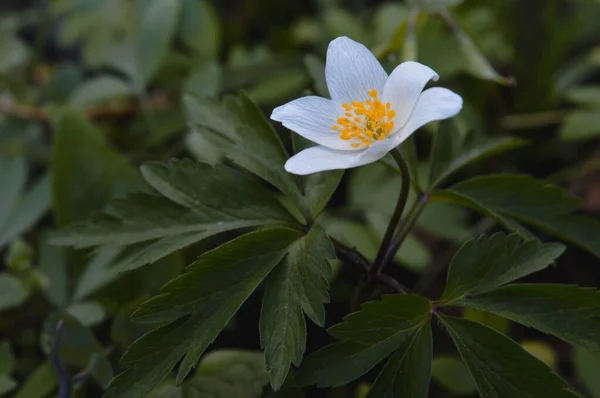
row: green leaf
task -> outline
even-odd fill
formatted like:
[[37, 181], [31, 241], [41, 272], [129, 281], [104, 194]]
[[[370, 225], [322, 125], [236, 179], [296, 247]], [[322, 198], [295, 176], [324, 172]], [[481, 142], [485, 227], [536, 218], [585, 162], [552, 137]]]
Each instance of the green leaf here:
[[29, 294], [28, 290], [23, 285], [21, 281], [15, 277], [7, 273], [0, 273], [0, 311], [17, 307], [24, 303]]
[[296, 379], [297, 384], [308, 385], [316, 384], [318, 388], [333, 387], [344, 385], [362, 376], [387, 357], [406, 339], [410, 339], [410, 332], [398, 336], [394, 339], [387, 340], [377, 344], [369, 345], [351, 342], [336, 342], [325, 347], [312, 354], [305, 359]]
[[575, 347], [573, 353], [574, 357], [573, 360], [578, 378], [586, 387], [592, 398], [600, 398], [600, 380], [597, 376], [597, 372], [600, 367], [600, 361], [598, 356], [591, 353], [581, 347]]
[[342, 36], [347, 36], [356, 41], [366, 44], [370, 43], [370, 35], [362, 21], [354, 14], [347, 10], [336, 7], [326, 7], [323, 17], [322, 15], [324, 25], [330, 38], [334, 38]]
[[202, 358], [194, 375], [184, 381], [181, 386], [177, 386], [174, 381], [169, 381], [149, 394], [148, 398], [169, 398], [174, 396], [184, 398], [204, 397], [219, 398], [261, 398], [264, 386], [268, 383], [269, 377], [265, 364], [264, 356], [261, 352], [242, 350], [223, 349], [210, 352]]
[[181, 9], [181, 1], [145, 0], [140, 12], [136, 48], [137, 64], [140, 82], [136, 82], [138, 91], [153, 76], [167, 56], [175, 36], [178, 21]]
[[454, 22], [451, 31], [460, 49], [465, 60], [465, 66], [468, 72], [474, 76], [483, 79], [492, 81], [504, 85], [514, 85], [515, 81], [514, 78], [501, 76], [494, 68], [489, 61], [473, 41], [469, 35], [465, 32]]
[[132, 344], [121, 360], [122, 367], [127, 368], [111, 384], [106, 397], [144, 397], [159, 384], [175, 365], [181, 361], [177, 379], [178, 383], [184, 379], [202, 354], [227, 324], [242, 304], [285, 255], [290, 246], [301, 236], [299, 232], [283, 228], [272, 228], [257, 231], [242, 236], [200, 256], [197, 261], [187, 268], [187, 272], [167, 284], [158, 296], [144, 303], [133, 315], [137, 320], [155, 322], [171, 321], [147, 334]]
[[78, 320], [84, 326], [88, 327], [96, 325], [104, 320], [106, 315], [104, 310], [101, 305], [95, 302], [82, 302], [78, 303], [74, 303], [66, 309], [66, 312]]
[[[344, 173], [344, 170], [332, 170], [312, 174], [307, 176], [300, 176], [299, 178], [304, 200], [305, 206], [312, 220], [316, 218], [326, 206], [339, 184]], [[293, 134], [293, 141], [295, 153], [297, 153], [314, 145], [309, 141], [297, 134]]]
[[318, 95], [326, 98], [330, 97], [326, 81], [325, 72], [325, 64], [323, 60], [316, 55], [312, 54], [307, 54], [303, 59], [305, 67], [312, 81], [314, 89]]
[[438, 191], [429, 198], [435, 201], [448, 201], [472, 208], [498, 221], [508, 229], [519, 231], [519, 225], [515, 220], [531, 225], [561, 239], [579, 246], [600, 257], [600, 223], [589, 217], [570, 214], [581, 207], [581, 200], [558, 187], [525, 175], [491, 175], [474, 178], [459, 183], [444, 191]]
[[0, 156], [0, 184], [3, 188], [0, 191], [0, 227], [2, 227], [10, 216], [18, 202], [21, 193], [25, 186], [27, 179], [27, 164], [25, 158], [19, 155], [11, 156]]
[[98, 249], [88, 263], [84, 267], [82, 272], [78, 279], [73, 296], [73, 299], [78, 301], [86, 298], [103, 286], [115, 279], [117, 275], [117, 271], [109, 268], [115, 261], [118, 256], [122, 251], [121, 247], [108, 246]]
[[396, 397], [427, 398], [429, 390], [432, 368], [432, 354], [433, 346], [430, 321], [416, 331], [413, 337], [404, 341], [392, 357], [391, 356], [372, 386], [366, 398], [392, 398]]
[[543, 363], [529, 354], [518, 344], [504, 335], [478, 323], [462, 319], [443, 316], [439, 317], [448, 331], [474, 378], [481, 397], [514, 398], [544, 398], [548, 397], [559, 398], [574, 398], [578, 396], [569, 391], [570, 386], [554, 373]]
[[328, 329], [328, 333], [337, 339], [365, 344], [371, 344], [386, 340], [415, 328], [424, 323], [428, 316], [430, 308], [430, 302], [425, 297], [409, 295], [386, 295], [379, 301], [367, 302], [362, 306], [362, 310], [346, 316], [343, 322]]
[[219, 165], [215, 167], [187, 160], [173, 160], [168, 164], [152, 162], [142, 166], [142, 173], [148, 184], [157, 190], [164, 197], [142, 194], [133, 194], [121, 199], [112, 200], [109, 212], [84, 223], [74, 224], [53, 235], [52, 243], [85, 247], [100, 245], [111, 245], [118, 241], [122, 245], [151, 241], [148, 245], [133, 253], [116, 265], [116, 271], [129, 270], [157, 260], [172, 252], [212, 235], [233, 229], [269, 224], [294, 224], [293, 219], [272, 193], [258, 181], [247, 177], [235, 170]]
[[183, 0], [182, 3], [181, 21], [179, 25], [179, 33], [183, 42], [197, 53], [203, 57], [213, 59], [218, 56], [221, 39], [221, 28], [219, 19], [216, 11], [210, 2], [203, 0]]
[[15, 361], [13, 355], [11, 351], [10, 344], [8, 341], [2, 340], [0, 343], [0, 375], [10, 375], [14, 369]]
[[45, 362], [34, 370], [16, 394], [14, 398], [45, 398], [50, 394], [57, 384], [57, 376], [55, 371], [49, 362]]
[[429, 192], [434, 189], [450, 176], [464, 167], [468, 165], [503, 152], [521, 147], [529, 143], [525, 140], [508, 137], [494, 137], [483, 143], [479, 144], [473, 144], [463, 143], [458, 137], [453, 120], [448, 120], [441, 123], [435, 135], [430, 156], [429, 187]]
[[69, 299], [68, 273], [64, 249], [55, 247], [50, 245], [44, 240], [40, 249], [40, 256], [38, 269], [46, 277], [47, 284], [42, 285], [44, 293], [47, 298], [57, 308], [61, 309], [67, 306]]
[[552, 334], [573, 345], [578, 345], [595, 352], [600, 353], [600, 294], [595, 288], [581, 288], [576, 286], [553, 284], [518, 284], [503, 287], [493, 291], [476, 295], [462, 300], [459, 304], [493, 313], [530, 327]]
[[464, 308], [462, 314], [463, 318], [480, 323], [487, 326], [492, 328], [500, 333], [507, 334], [509, 330], [510, 326], [510, 321], [504, 317], [484, 311], [472, 308]]
[[109, 75], [102, 75], [93, 78], [85, 82], [79, 86], [70, 95], [68, 100], [69, 104], [75, 107], [84, 107], [121, 96], [130, 95], [134, 93], [132, 86], [128, 83], [117, 77]]
[[308, 357], [303, 364], [297, 377], [297, 382], [303, 385], [316, 384], [320, 387], [336, 386], [345, 384], [363, 375], [379, 362], [397, 349], [405, 340], [410, 339], [429, 319], [430, 302], [425, 297], [402, 295], [386, 295], [379, 301], [365, 303], [360, 311], [349, 315], [344, 318], [344, 322], [334, 326], [327, 331], [334, 337], [342, 341], [327, 346]]
[[578, 104], [589, 108], [596, 109], [600, 108], [600, 86], [596, 85], [585, 85], [587, 86], [574, 87], [570, 89], [566, 92], [566, 97], [571, 101]]
[[471, 396], [475, 394], [477, 389], [474, 379], [464, 362], [457, 357], [449, 355], [442, 355], [433, 358], [432, 365], [432, 378], [436, 383], [455, 395], [462, 396]]
[[317, 324], [323, 327], [326, 313], [322, 304], [329, 301], [329, 281], [333, 275], [328, 259], [335, 259], [335, 251], [325, 232], [318, 226], [314, 226], [307, 235], [292, 245], [285, 260], [266, 279], [265, 294], [262, 305], [260, 321], [261, 346], [265, 351], [267, 366], [271, 374], [272, 386], [277, 391], [283, 384], [289, 371], [290, 363], [299, 366], [305, 350], [306, 340], [306, 328], [303, 311]]
[[563, 245], [550, 243], [544, 244], [536, 240], [525, 241], [517, 234], [506, 235], [502, 233], [497, 233], [489, 237], [484, 235], [479, 238], [468, 241], [461, 247], [452, 260], [449, 269], [446, 287], [440, 301], [445, 302], [460, 300], [465, 297], [486, 292], [505, 284], [545, 268], [561, 255], [565, 249]]
[[44, 174], [32, 183], [28, 189], [20, 198], [16, 206], [7, 220], [0, 230], [0, 247], [29, 230], [48, 210], [50, 206], [50, 199], [51, 195], [50, 188], [50, 175]]
[[195, 97], [214, 96], [220, 93], [222, 81], [222, 71], [220, 65], [214, 61], [204, 62], [195, 67], [185, 81], [184, 86], [184, 92]]
[[58, 226], [63, 226], [70, 223], [84, 219], [93, 212], [101, 210], [111, 197], [133, 190], [146, 188], [143, 181], [137, 171], [121, 156], [115, 152], [108, 146], [98, 130], [78, 112], [66, 109], [57, 112], [52, 119], [54, 138], [51, 163], [52, 199], [55, 220]]
[[239, 97], [227, 96], [219, 103], [206, 98], [184, 97], [190, 124], [219, 147], [227, 158], [268, 181], [294, 200], [298, 200], [301, 196], [296, 177], [285, 171], [284, 166], [288, 156], [279, 138], [267, 120], [254, 103], [242, 93]]
[[560, 128], [559, 135], [561, 140], [568, 141], [576, 141], [593, 139], [600, 135], [600, 112], [597, 108], [592, 110], [579, 110], [569, 113], [564, 120]]
[[17, 386], [17, 382], [15, 380], [8, 376], [0, 374], [0, 394], [3, 395], [11, 391]]

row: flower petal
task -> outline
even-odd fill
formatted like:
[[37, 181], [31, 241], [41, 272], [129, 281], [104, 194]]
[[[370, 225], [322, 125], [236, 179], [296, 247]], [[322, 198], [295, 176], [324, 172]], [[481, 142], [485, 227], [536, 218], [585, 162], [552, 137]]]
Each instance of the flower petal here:
[[330, 42], [327, 53], [326, 62], [326, 81], [332, 100], [341, 103], [349, 103], [353, 101], [363, 101], [368, 98], [368, 92], [373, 89], [382, 93], [388, 76], [379, 62], [371, 52], [365, 46], [346, 37], [339, 37]]
[[411, 114], [423, 89], [430, 79], [436, 81], [440, 77], [430, 68], [417, 62], [409, 61], [402, 63], [395, 68], [386, 82], [383, 94], [383, 102], [389, 102], [396, 113], [395, 125], [398, 130], [402, 128], [407, 121]]
[[333, 149], [346, 150], [356, 150], [351, 147], [349, 142], [341, 139], [339, 132], [332, 129], [333, 126], [337, 124], [337, 118], [343, 114], [343, 108], [338, 104], [328, 99], [314, 96], [309, 96], [297, 99], [274, 109], [271, 116], [271, 119], [282, 123], [285, 127], [316, 143]]
[[433, 121], [446, 119], [454, 116], [459, 113], [463, 105], [463, 101], [461, 97], [455, 93], [445, 88], [435, 87], [423, 91], [417, 102], [411, 115], [408, 121], [400, 132], [394, 137], [398, 145], [402, 142], [418, 129], [424, 125]]
[[394, 140], [390, 139], [376, 142], [368, 148], [357, 151], [343, 151], [330, 149], [323, 146], [317, 146], [306, 149], [300, 152], [288, 160], [285, 165], [286, 171], [294, 174], [305, 175], [327, 170], [346, 169], [355, 167], [374, 162], [384, 157], [395, 145]]

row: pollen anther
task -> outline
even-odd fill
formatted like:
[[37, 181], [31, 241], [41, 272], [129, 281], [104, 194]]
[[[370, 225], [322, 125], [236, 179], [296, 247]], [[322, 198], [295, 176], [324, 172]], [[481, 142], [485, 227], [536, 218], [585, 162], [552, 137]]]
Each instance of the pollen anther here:
[[340, 139], [350, 141], [351, 148], [358, 148], [362, 146], [369, 147], [373, 142], [384, 140], [393, 131], [395, 113], [389, 102], [383, 103], [378, 99], [378, 93], [375, 88], [367, 93], [370, 98], [366, 98], [363, 102], [353, 101], [349, 104], [342, 104], [346, 117], [341, 117], [336, 120], [338, 124], [332, 127], [333, 130], [340, 132]]

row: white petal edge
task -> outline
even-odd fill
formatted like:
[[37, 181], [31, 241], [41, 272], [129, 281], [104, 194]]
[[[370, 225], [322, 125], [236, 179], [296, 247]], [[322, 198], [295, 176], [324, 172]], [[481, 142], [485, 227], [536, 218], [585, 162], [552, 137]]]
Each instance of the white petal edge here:
[[345, 151], [335, 150], [322, 146], [316, 146], [304, 150], [289, 159], [285, 164], [285, 168], [288, 172], [299, 175], [305, 175], [328, 170], [345, 169], [361, 166], [370, 163], [374, 162], [384, 157], [396, 144], [393, 139], [387, 139], [373, 144], [368, 148], [357, 151]]
[[433, 87], [422, 92], [407, 123], [401, 131], [394, 136], [395, 145], [399, 145], [418, 129], [423, 126], [433, 121], [447, 119], [452, 117], [459, 113], [462, 108], [463, 102], [462, 97], [448, 89], [439, 87]]
[[382, 94], [388, 76], [384, 69], [376, 58], [367, 47], [346, 37], [340, 37], [331, 41], [328, 47], [326, 59], [326, 80], [330, 95], [332, 100], [341, 103], [349, 103], [353, 101], [363, 101], [368, 98], [368, 91], [375, 89]]
[[430, 80], [437, 81], [439, 77], [431, 68], [417, 62], [412, 61], [408, 61], [400, 64], [393, 70], [386, 83], [383, 92], [383, 103], [389, 102], [392, 108], [397, 113], [394, 121], [397, 132], [405, 125], [414, 109], [418, 99], [425, 86]]
[[332, 129], [333, 126], [337, 124], [337, 118], [343, 114], [343, 108], [338, 104], [328, 99], [314, 96], [309, 96], [297, 99], [274, 109], [271, 115], [272, 120], [280, 122], [287, 128], [293, 131], [307, 139], [321, 145], [334, 149], [355, 151], [356, 149], [351, 147], [350, 143], [341, 139], [339, 132]]

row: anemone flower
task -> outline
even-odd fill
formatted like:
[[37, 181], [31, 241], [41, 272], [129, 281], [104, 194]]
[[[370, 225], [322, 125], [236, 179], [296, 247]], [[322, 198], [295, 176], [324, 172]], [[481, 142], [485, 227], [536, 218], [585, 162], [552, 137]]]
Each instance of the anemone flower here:
[[365, 46], [346, 37], [338, 37], [329, 44], [326, 61], [326, 80], [331, 99], [314, 96], [302, 97], [274, 109], [270, 119], [281, 122], [284, 126], [318, 145], [301, 151], [286, 162], [285, 169], [291, 173], [304, 175], [327, 170], [352, 168], [377, 161], [404, 141], [419, 128], [430, 122], [454, 117], [462, 107], [462, 98], [448, 89], [435, 87], [423, 90], [429, 80], [437, 81], [439, 77], [431, 68], [417, 62], [404, 62], [397, 66], [389, 76], [375, 57]]

